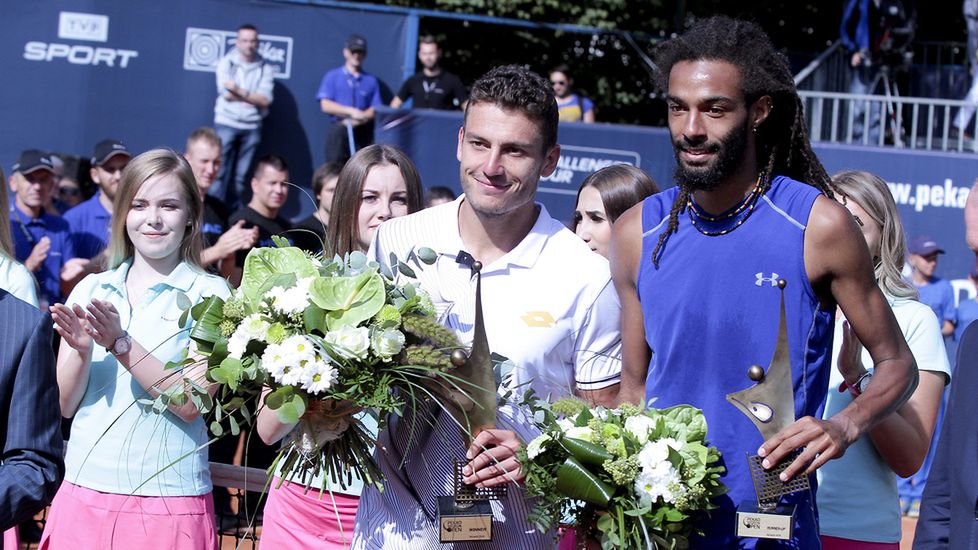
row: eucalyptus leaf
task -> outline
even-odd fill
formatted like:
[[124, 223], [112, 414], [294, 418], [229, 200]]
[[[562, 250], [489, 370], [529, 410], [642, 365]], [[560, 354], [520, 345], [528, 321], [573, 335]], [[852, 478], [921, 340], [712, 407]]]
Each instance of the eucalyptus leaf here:
[[400, 272], [407, 277], [416, 279], [417, 275], [413, 269], [403, 262], [398, 262], [397, 267]]
[[210, 423], [210, 429], [211, 433], [217, 437], [222, 437], [224, 430], [220, 423], [216, 421]]
[[428, 247], [420, 247], [417, 251], [417, 257], [424, 263], [428, 265], [434, 264], [437, 259], [437, 253], [432, 249]]
[[232, 416], [228, 416], [229, 423], [231, 432], [233, 436], [238, 436], [240, 433], [240, 427], [236, 419]]

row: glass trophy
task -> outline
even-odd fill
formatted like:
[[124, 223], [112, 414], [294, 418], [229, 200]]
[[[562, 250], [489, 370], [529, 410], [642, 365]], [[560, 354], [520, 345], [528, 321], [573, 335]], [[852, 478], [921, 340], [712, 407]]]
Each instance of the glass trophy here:
[[[465, 449], [469, 446], [473, 438], [484, 429], [496, 427], [497, 388], [484, 323], [481, 296], [481, 262], [473, 261], [470, 266], [476, 279], [476, 307], [472, 348], [467, 358], [452, 355], [456, 368], [453, 372], [463, 383], [463, 388], [472, 402], [472, 406], [464, 408], [457, 403], [449, 401], [443, 404], [460, 426]], [[493, 519], [490, 501], [505, 499], [507, 494], [506, 486], [479, 488], [463, 483], [462, 469], [468, 462], [456, 459], [453, 465], [453, 494], [438, 497], [438, 521], [440, 543], [471, 541], [492, 541]]]
[[[757, 384], [746, 389], [726, 395], [726, 399], [748, 417], [760, 432], [763, 439], [767, 440], [795, 421], [795, 410], [785, 314], [784, 297], [785, 279], [780, 279], [777, 284], [781, 291], [780, 308], [780, 319], [776, 347], [770, 365], [766, 372], [760, 365], [752, 365], [748, 371], [748, 377]], [[781, 496], [796, 492], [811, 489], [808, 475], [800, 475], [787, 482], [782, 482], [779, 476], [801, 452], [797, 450], [771, 469], [766, 471], [761, 464], [764, 458], [748, 455], [747, 460], [757, 500], [741, 502], [736, 514], [736, 534], [740, 537], [752, 537], [769, 539], [790, 540], [793, 535], [795, 504], [781, 504]]]

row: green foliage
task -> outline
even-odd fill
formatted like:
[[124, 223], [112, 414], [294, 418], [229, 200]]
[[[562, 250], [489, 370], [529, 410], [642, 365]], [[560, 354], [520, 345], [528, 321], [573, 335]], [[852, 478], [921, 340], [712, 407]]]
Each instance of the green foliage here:
[[251, 250], [245, 260], [240, 290], [244, 297], [252, 304], [257, 304], [261, 299], [264, 291], [271, 287], [268, 282], [274, 277], [284, 275], [290, 275], [295, 278], [303, 278], [318, 275], [317, 271], [306, 255], [300, 249], [292, 247], [283, 248], [256, 248]]
[[315, 279], [309, 289], [311, 300], [326, 312], [325, 321], [327, 328], [331, 330], [345, 326], [356, 326], [377, 314], [385, 303], [386, 297], [384, 281], [375, 269], [353, 277], [320, 277]]

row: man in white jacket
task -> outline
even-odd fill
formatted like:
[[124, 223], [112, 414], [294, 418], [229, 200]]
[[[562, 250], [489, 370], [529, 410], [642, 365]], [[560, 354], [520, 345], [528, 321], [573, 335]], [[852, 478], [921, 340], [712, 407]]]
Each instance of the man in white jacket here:
[[217, 182], [209, 189], [209, 194], [223, 201], [231, 211], [244, 201], [245, 179], [260, 138], [261, 124], [273, 99], [274, 67], [266, 63], [258, 52], [259, 40], [257, 28], [250, 24], [242, 24], [238, 29], [234, 48], [219, 61], [216, 71], [217, 94], [214, 125], [222, 143], [222, 156], [221, 171]]

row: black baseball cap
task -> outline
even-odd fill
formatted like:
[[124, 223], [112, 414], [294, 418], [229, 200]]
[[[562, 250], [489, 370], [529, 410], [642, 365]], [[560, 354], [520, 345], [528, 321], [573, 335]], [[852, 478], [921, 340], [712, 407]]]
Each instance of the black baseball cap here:
[[366, 39], [362, 35], [354, 34], [349, 36], [346, 40], [345, 44], [345, 48], [351, 51], [360, 51], [367, 52], [367, 43]]
[[104, 139], [95, 146], [93, 155], [91, 159], [92, 165], [99, 166], [105, 163], [113, 157], [120, 155], [132, 156], [125, 144], [120, 141], [111, 139]]
[[54, 171], [53, 164], [50, 157], [46, 154], [39, 150], [34, 149], [30, 149], [22, 152], [17, 161], [13, 166], [12, 171], [19, 172], [24, 175], [32, 173], [39, 170], [46, 170], [53, 173]]

